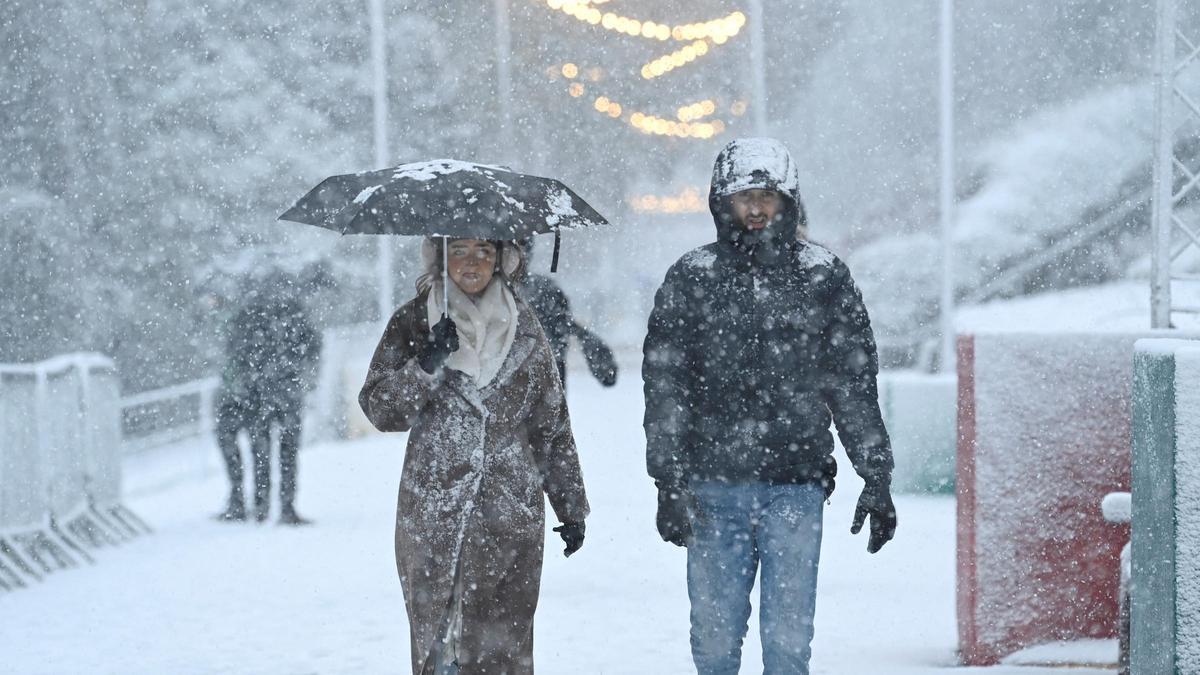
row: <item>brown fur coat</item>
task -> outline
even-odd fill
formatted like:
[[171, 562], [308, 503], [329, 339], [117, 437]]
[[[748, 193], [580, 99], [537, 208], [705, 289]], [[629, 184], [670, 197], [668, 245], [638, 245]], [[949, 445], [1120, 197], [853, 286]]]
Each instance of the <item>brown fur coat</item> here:
[[551, 350], [536, 318], [524, 303], [518, 303], [518, 325], [513, 344], [495, 378], [482, 390], [464, 373], [445, 368], [430, 376], [416, 362], [417, 347], [429, 333], [424, 293], [394, 313], [375, 352], [358, 401], [369, 419], [382, 432], [410, 431], [399, 491], [395, 544], [396, 558], [410, 623], [413, 673], [423, 675], [435, 672], [443, 639], [452, 620], [458, 623], [454, 648], [462, 675], [532, 673], [533, 616], [538, 599], [544, 540], [544, 492], [560, 522], [582, 522], [589, 510], [565, 402]]

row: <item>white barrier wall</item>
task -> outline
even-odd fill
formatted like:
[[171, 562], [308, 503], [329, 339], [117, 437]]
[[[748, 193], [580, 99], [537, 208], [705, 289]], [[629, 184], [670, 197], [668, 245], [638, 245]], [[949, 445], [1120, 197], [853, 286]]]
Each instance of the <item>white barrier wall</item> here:
[[892, 445], [895, 462], [892, 486], [897, 493], [952, 493], [954, 488], [957, 435], [956, 421], [957, 377], [953, 374], [931, 374], [909, 371], [884, 371], [878, 378], [881, 411]]
[[1200, 673], [1200, 340], [1139, 340], [1135, 357], [1132, 505], [1132, 539], [1130, 665], [1133, 673]]
[[34, 364], [0, 365], [0, 531], [17, 531], [43, 526], [48, 517], [65, 518], [92, 505], [114, 506], [120, 498], [119, 421], [116, 409], [119, 393], [115, 367], [110, 360], [94, 354], [73, 354]]
[[318, 383], [307, 399], [306, 438], [317, 441], [359, 436], [374, 431], [357, 404], [357, 396], [365, 377], [374, 350], [383, 332], [382, 323], [364, 323], [339, 327], [325, 331]]
[[0, 531], [11, 529], [25, 529], [41, 525], [46, 509], [41, 487], [42, 483], [39, 453], [35, 450], [38, 443], [36, 420], [36, 374], [32, 372], [7, 372], [0, 369]]

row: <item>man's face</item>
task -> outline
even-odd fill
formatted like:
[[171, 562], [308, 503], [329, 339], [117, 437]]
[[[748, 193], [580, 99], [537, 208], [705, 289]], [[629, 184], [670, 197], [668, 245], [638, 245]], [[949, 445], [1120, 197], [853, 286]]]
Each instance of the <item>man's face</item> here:
[[460, 239], [449, 242], [447, 275], [466, 295], [477, 295], [487, 288], [493, 277], [496, 267], [497, 250], [494, 244], [486, 240], [466, 239]]
[[773, 190], [757, 189], [751, 189], [734, 193], [730, 198], [736, 223], [746, 230], [751, 231], [760, 231], [782, 216], [784, 201], [781, 194]]

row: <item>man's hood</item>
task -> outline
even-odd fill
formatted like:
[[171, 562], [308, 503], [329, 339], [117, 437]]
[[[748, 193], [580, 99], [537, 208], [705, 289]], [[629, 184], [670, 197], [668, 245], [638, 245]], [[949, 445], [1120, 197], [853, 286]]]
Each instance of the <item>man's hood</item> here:
[[[795, 241], [798, 232], [802, 237], [807, 228], [805, 212], [800, 194], [798, 170], [787, 148], [778, 140], [767, 138], [744, 138], [731, 141], [719, 153], [715, 162], [710, 186], [709, 205], [721, 241], [733, 242], [737, 247], [749, 251], [765, 245], [775, 250], [780, 243]], [[762, 234], [745, 232], [734, 223], [729, 198], [731, 194], [752, 189], [764, 189], [778, 192], [786, 198], [783, 218], [770, 224]]]

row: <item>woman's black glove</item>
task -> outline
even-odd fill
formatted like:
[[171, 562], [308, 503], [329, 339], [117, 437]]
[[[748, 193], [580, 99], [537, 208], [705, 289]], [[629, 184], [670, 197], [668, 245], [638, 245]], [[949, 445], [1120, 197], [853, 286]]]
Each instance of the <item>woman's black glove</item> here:
[[568, 557], [577, 551], [582, 547], [585, 536], [585, 523], [581, 521], [573, 523], [565, 523], [557, 527], [553, 528], [553, 531], [559, 533], [566, 546], [564, 550], [564, 556]]
[[690, 512], [693, 501], [692, 495], [684, 486], [658, 483], [658, 508], [656, 518], [656, 523], [658, 531], [663, 540], [685, 548], [691, 535], [691, 527]]
[[418, 364], [427, 374], [432, 374], [443, 365], [450, 355], [459, 348], [459, 342], [456, 325], [448, 316], [443, 315], [441, 319], [433, 326], [422, 351], [418, 357]]
[[876, 553], [894, 536], [897, 525], [897, 516], [890, 492], [890, 482], [874, 480], [867, 482], [859, 498], [852, 523], [851, 533], [856, 534], [860, 531], [866, 518], [870, 515], [870, 535], [867, 549], [869, 553]]

